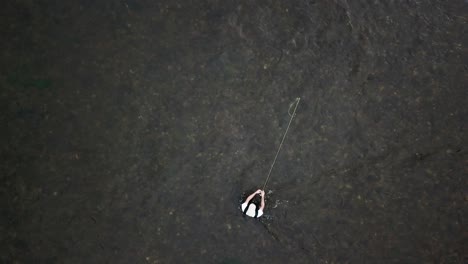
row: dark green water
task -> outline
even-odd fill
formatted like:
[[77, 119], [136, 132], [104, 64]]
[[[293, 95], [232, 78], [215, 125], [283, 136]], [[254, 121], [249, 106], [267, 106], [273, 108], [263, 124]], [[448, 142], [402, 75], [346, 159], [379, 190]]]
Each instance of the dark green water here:
[[[17, 1], [4, 2], [0, 12], [1, 52], [0, 99], [2, 130], [0, 185], [0, 262], [5, 263], [362, 263], [463, 263], [467, 258], [468, 179], [467, 174], [467, 67], [466, 32], [468, 4], [464, 1], [175, 1], [124, 0], [98, 1]], [[267, 188], [265, 215], [258, 220], [241, 217], [239, 200], [246, 191], [261, 187], [287, 125], [289, 104], [298, 96], [302, 99]]]

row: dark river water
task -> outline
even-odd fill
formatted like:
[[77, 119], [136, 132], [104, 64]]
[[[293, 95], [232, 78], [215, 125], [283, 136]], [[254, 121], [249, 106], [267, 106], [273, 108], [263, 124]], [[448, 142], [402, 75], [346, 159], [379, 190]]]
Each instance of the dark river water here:
[[[222, 264], [271, 263], [465, 263], [468, 259], [468, 221], [467, 90], [468, 78], [467, 21], [468, 3], [462, 0], [442, 1], [343, 0], [189, 1], [115, 0], [105, 1], [14, 0], [3, 2], [0, 11], [1, 54], [0, 91], [1, 148], [0, 179], [0, 263], [217, 263]], [[265, 213], [259, 220], [241, 216], [240, 199], [263, 185], [290, 117], [288, 111], [297, 96], [302, 99], [267, 185]]]

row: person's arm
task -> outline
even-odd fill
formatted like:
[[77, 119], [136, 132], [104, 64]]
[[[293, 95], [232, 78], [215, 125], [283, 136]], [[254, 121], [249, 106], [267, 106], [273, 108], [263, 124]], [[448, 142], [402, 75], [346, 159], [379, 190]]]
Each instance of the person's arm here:
[[249, 196], [248, 197], [244, 203], [248, 203], [247, 204], [249, 203], [252, 198], [253, 200], [253, 197], [257, 194], [262, 192], [259, 190], [258, 190], [256, 191]]
[[259, 210], [262, 210], [262, 212], [265, 206], [265, 202], [264, 198], [265, 192], [263, 191], [262, 190], [260, 194], [261, 198], [261, 205]]

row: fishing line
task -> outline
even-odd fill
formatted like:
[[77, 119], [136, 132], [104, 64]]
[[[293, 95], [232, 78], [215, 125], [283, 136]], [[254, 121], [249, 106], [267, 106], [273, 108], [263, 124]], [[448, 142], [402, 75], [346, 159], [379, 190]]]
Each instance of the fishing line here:
[[[275, 157], [271, 166], [267, 177], [263, 186], [262, 190], [265, 190], [265, 188], [268, 182], [271, 175], [271, 173], [283, 144], [287, 134], [290, 126], [294, 117], [298, 106], [300, 101], [300, 97], [298, 97], [290, 106], [288, 110], [288, 113], [290, 116], [291, 117], [287, 127], [280, 144], [275, 156]], [[294, 110], [292, 114], [290, 112], [291, 109], [294, 104], [295, 104]]]

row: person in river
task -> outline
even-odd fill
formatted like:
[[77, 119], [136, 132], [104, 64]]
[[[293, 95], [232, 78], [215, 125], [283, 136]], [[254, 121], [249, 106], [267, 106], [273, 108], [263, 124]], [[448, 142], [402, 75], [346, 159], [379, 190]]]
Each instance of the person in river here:
[[[263, 215], [263, 210], [265, 206], [265, 202], [264, 199], [265, 191], [259, 189], [247, 197], [247, 199], [242, 203], [241, 208], [242, 211], [244, 215], [247, 215], [251, 217], [257, 218]], [[253, 198], [258, 194], [259, 194], [261, 198], [261, 203], [259, 209], [258, 203], [253, 202]]]

